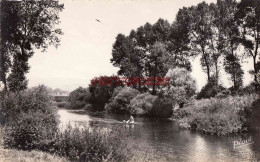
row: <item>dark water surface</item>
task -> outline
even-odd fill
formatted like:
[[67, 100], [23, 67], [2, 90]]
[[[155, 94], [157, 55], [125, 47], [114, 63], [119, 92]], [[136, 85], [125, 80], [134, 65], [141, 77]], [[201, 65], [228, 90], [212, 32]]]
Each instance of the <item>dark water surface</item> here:
[[142, 118], [136, 117], [134, 125], [127, 125], [120, 123], [124, 120], [128, 120], [130, 116], [118, 115], [90, 115], [77, 113], [66, 110], [59, 110], [60, 119], [63, 124], [70, 123], [84, 122], [86, 125], [106, 127], [110, 127], [116, 125], [131, 132], [132, 137], [136, 143], [145, 143], [144, 151], [153, 150], [153, 154], [157, 159], [159, 161], [196, 161], [200, 162], [209, 161], [260, 161], [260, 128], [256, 126], [256, 131], [238, 136], [228, 136], [220, 137], [187, 130], [179, 128], [176, 122], [166, 119]]

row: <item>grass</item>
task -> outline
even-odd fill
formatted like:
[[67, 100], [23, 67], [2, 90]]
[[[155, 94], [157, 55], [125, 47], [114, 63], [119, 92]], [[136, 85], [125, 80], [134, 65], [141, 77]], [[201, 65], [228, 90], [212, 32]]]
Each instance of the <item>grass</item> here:
[[216, 98], [197, 100], [180, 110], [179, 115], [180, 119], [178, 119], [180, 126], [186, 128], [204, 132], [207, 133], [220, 135], [224, 135], [246, 131], [249, 125], [249, 120], [252, 110], [252, 106], [253, 102], [257, 100], [258, 95], [245, 95], [243, 96], [231, 96], [224, 98]]
[[34, 151], [36, 150], [30, 151], [26, 151], [11, 149], [4, 149], [0, 147], [0, 161], [3, 162], [13, 162], [17, 161], [22, 162], [69, 162], [66, 159], [55, 155], [51, 155], [51, 154], [40, 151]]

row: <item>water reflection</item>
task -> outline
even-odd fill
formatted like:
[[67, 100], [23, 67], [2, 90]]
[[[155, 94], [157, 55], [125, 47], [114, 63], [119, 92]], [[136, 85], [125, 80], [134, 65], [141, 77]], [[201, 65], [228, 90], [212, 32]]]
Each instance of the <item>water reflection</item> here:
[[[260, 135], [259, 131], [252, 133], [239, 136], [219, 137], [181, 129], [179, 128], [177, 123], [166, 119], [136, 118], [135, 119], [135, 124], [123, 124], [122, 121], [128, 119], [130, 116], [118, 115], [85, 115], [72, 113], [65, 110], [61, 110], [59, 111], [61, 123], [80, 123], [93, 128], [97, 127], [106, 129], [107, 131], [114, 127], [122, 127], [122, 129], [131, 133], [132, 138], [135, 143], [140, 144], [142, 150], [150, 156], [152, 155], [161, 161], [199, 161], [197, 162], [206, 161], [260, 161]], [[242, 141], [251, 138], [251, 144], [241, 146], [241, 147], [234, 148], [234, 141]]]

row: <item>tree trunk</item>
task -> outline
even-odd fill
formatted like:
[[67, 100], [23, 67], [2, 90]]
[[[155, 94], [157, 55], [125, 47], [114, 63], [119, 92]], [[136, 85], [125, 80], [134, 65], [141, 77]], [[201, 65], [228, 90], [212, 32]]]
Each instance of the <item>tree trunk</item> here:
[[255, 88], [256, 93], [258, 89], [257, 73], [256, 60], [256, 56], [258, 56], [257, 55], [253, 56], [254, 70], [254, 74]]
[[205, 55], [204, 48], [202, 51], [204, 59], [205, 59], [206, 69], [207, 67], [207, 71], [208, 83], [210, 80], [210, 69], [208, 61], [206, 56]]
[[215, 63], [216, 75], [216, 79], [218, 85], [219, 82], [219, 73], [218, 64], [218, 60], [217, 58]]
[[256, 34], [257, 32], [256, 43], [255, 52], [253, 57], [254, 65], [254, 76], [255, 86], [255, 90], [257, 93], [259, 82], [258, 84], [257, 77], [257, 71], [258, 73], [256, 63], [256, 59], [258, 52], [258, 44], [259, 46], [258, 41], [258, 36], [259, 32], [257, 30]]
[[[0, 51], [1, 49], [0, 54], [0, 84], [1, 82], [4, 86], [5, 87], [0, 87], [0, 122], [1, 126], [5, 121], [5, 118], [3, 113], [5, 106], [4, 100], [6, 91], [7, 90], [6, 83], [5, 75], [4, 62], [4, 51], [1, 46]], [[0, 44], [2, 47], [2, 41], [0, 37]], [[0, 24], [0, 28], [1, 30], [1, 22]], [[0, 30], [0, 35], [1, 35], [1, 31]]]

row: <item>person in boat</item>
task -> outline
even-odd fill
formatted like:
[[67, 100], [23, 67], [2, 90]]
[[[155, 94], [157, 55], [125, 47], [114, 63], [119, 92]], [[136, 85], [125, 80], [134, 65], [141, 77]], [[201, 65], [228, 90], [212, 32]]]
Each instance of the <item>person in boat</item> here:
[[130, 116], [130, 119], [126, 121], [124, 120], [123, 119], [123, 123], [132, 124], [134, 123], [134, 119], [133, 116]]

